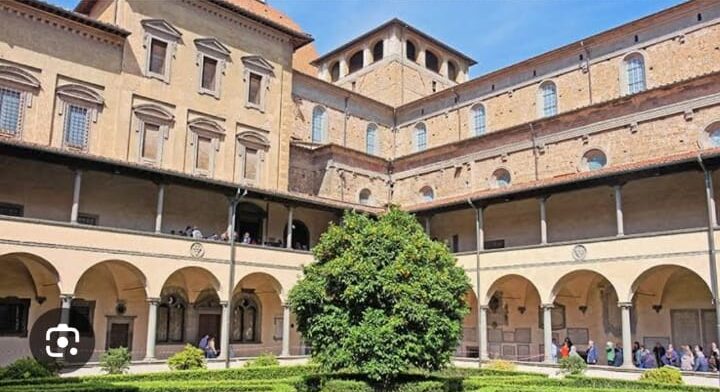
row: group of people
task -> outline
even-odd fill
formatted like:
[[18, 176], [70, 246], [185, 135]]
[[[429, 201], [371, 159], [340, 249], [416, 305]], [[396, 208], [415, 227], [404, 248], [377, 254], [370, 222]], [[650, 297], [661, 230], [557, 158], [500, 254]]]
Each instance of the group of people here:
[[[684, 371], [711, 372], [716, 372], [720, 370], [720, 351], [716, 343], [712, 342], [709, 356], [706, 356], [702, 346], [696, 345], [692, 347], [688, 345], [681, 346], [679, 352], [675, 350], [672, 344], [668, 345], [667, 349], [658, 343], [654, 347], [652, 355], [659, 358], [659, 366], [671, 366], [679, 368]], [[645, 362], [641, 360], [636, 363], [636, 366], [643, 368], [651, 368], [651, 366], [647, 366]], [[649, 351], [637, 342], [635, 342], [634, 347], [638, 347], [638, 351], [644, 352]]]
[[[684, 371], [709, 372], [715, 372], [720, 371], [720, 350], [715, 342], [713, 342], [708, 356], [706, 356], [702, 346], [696, 345], [692, 348], [689, 344], [681, 346], [680, 351], [676, 351], [671, 343], [666, 349], [658, 341], [651, 350], [638, 342], [634, 342], [632, 356], [634, 365], [639, 368], [648, 369], [666, 366], [672, 366]], [[603, 359], [593, 341], [589, 341], [587, 349], [584, 354], [586, 363], [592, 365], [600, 364], [610, 366], [619, 367], [623, 365], [623, 352], [622, 345], [607, 341]], [[572, 356], [582, 357], [573, 344], [570, 338], [566, 337], [561, 346], [557, 347], [557, 341], [553, 338], [551, 352], [553, 362], [557, 362], [558, 358], [566, 358]]]
[[[219, 234], [216, 232], [206, 238], [197, 226], [189, 225], [185, 229], [176, 231], [171, 229], [171, 235], [178, 235], [184, 237], [188, 237], [196, 239], [204, 239], [218, 241], [230, 241], [229, 231], [226, 231]], [[245, 232], [241, 238], [237, 232], [235, 232], [235, 241], [247, 244], [258, 244], [251, 236], [249, 232]]]
[[220, 351], [216, 349], [216, 341], [215, 336], [210, 335], [206, 334], [201, 339], [198, 345], [200, 349], [204, 351], [205, 358], [211, 359], [213, 358], [217, 358], [220, 352]]

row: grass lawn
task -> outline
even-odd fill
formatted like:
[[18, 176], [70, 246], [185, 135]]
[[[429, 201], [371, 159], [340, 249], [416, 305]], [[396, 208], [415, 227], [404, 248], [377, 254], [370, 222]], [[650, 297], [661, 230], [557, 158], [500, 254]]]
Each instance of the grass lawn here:
[[[168, 372], [133, 375], [123, 375], [0, 381], [0, 391], [13, 392], [28, 392], [32, 391], [47, 392], [95, 391], [102, 392], [162, 392], [169, 391], [218, 392], [249, 392], [253, 391], [290, 392], [297, 391], [296, 386], [304, 376], [314, 373], [314, 368], [307, 366], [283, 366], [278, 367], [240, 368], [225, 370], [209, 370]], [[539, 392], [602, 391], [711, 391], [716, 389], [708, 388], [642, 383], [638, 382], [584, 377], [568, 377], [564, 379], [552, 379], [540, 374], [469, 369], [458, 369], [447, 370], [440, 375], [457, 379], [462, 378], [462, 391], [495, 392], [512, 392], [516, 391]], [[373, 391], [369, 387], [356, 381], [337, 381], [326, 384], [326, 390], [334, 392], [360, 392]], [[398, 391], [407, 392], [447, 392], [435, 380], [405, 385]]]

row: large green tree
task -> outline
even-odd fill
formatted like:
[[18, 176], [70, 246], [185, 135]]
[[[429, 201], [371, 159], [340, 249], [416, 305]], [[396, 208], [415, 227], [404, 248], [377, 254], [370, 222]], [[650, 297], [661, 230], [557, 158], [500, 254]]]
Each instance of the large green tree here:
[[313, 249], [316, 261], [304, 268], [304, 277], [289, 293], [289, 303], [297, 319], [297, 328], [312, 346], [314, 359], [324, 368], [331, 371], [344, 370], [366, 374], [371, 379], [385, 382], [410, 369], [438, 370], [447, 364], [461, 336], [462, 321], [469, 309], [464, 297], [470, 288], [469, 280], [445, 245], [430, 239], [412, 215], [394, 208], [377, 219], [356, 213], [346, 213], [341, 225], [332, 225]]

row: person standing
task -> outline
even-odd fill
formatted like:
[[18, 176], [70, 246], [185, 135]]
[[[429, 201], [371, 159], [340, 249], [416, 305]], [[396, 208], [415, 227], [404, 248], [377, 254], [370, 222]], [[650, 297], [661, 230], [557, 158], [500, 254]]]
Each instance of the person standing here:
[[551, 348], [551, 359], [552, 363], [557, 363], [558, 361], [558, 351], [557, 342], [555, 338], [552, 339]]
[[665, 355], [666, 349], [659, 343], [661, 342], [656, 342], [654, 347], [653, 349], [653, 353], [655, 357], [656, 361], [656, 363], [660, 364], [661, 362], [661, 358]]
[[598, 355], [597, 350], [592, 340], [591, 339], [588, 343], [588, 348], [586, 352], [586, 360], [587, 364], [592, 365], [593, 365], [597, 364], [598, 360]]
[[606, 345], [606, 350], [605, 348], [606, 353], [607, 363], [608, 366], [614, 366], [615, 358], [615, 350], [614, 345], [612, 342], [608, 341]]
[[215, 338], [214, 336], [210, 336], [208, 340], [208, 342], [206, 350], [206, 358], [213, 359], [211, 358], [215, 358], [218, 356], [218, 352], [216, 349], [215, 342]]

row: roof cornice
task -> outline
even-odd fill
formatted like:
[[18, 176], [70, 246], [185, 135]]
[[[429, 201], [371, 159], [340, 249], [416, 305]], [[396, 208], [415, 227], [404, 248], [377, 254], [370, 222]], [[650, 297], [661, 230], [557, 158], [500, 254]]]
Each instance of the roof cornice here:
[[38, 0], [11, 0], [17, 3], [23, 4], [39, 11], [51, 14], [89, 27], [121, 38], [125, 38], [131, 34], [130, 32], [118, 26], [99, 21], [81, 13], [77, 12], [69, 11], [63, 8]]

